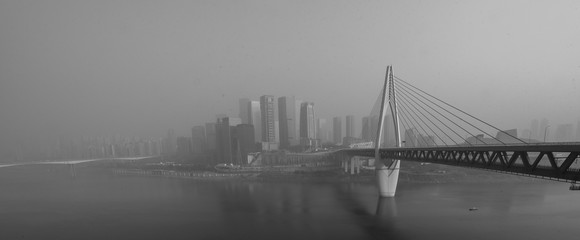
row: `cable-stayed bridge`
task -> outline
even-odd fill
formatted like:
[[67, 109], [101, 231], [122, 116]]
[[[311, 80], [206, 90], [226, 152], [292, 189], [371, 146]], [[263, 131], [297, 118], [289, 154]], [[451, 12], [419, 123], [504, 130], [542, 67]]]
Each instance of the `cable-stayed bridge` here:
[[393, 75], [392, 66], [388, 66], [384, 85], [378, 99], [366, 120], [368, 128], [363, 129], [363, 138], [374, 140], [374, 148], [346, 149], [336, 152], [345, 167], [355, 157], [374, 158], [381, 196], [390, 197], [395, 195], [399, 171], [400, 161], [415, 161], [483, 169], [562, 181], [576, 182], [580, 180], [580, 166], [577, 161], [580, 155], [580, 143], [547, 143], [529, 139], [526, 141], [518, 138], [516, 130], [502, 130], [412, 85], [406, 81]]

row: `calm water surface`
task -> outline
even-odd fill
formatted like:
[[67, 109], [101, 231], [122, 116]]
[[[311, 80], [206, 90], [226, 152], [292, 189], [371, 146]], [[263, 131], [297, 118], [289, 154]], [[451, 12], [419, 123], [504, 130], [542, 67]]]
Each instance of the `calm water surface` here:
[[[27, 167], [0, 168], [0, 239], [429, 239], [549, 239], [558, 238], [577, 239], [580, 222], [580, 193], [567, 190], [568, 185], [554, 182], [473, 184], [420, 184], [400, 183], [397, 198], [379, 200], [374, 184], [359, 183], [259, 182], [239, 181], [199, 181], [158, 177], [116, 176], [106, 170], [87, 168], [78, 170], [79, 176], [73, 179], [66, 175], [67, 169], [60, 167]], [[468, 211], [475, 206], [479, 211]]]

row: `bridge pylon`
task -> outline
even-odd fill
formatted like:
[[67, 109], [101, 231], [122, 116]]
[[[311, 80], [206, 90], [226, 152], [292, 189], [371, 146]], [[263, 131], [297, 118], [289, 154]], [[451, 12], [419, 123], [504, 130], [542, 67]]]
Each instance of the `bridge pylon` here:
[[395, 143], [395, 147], [401, 147], [401, 141], [399, 125], [399, 119], [395, 94], [395, 84], [393, 74], [392, 66], [388, 66], [387, 68], [385, 80], [383, 88], [383, 93], [381, 100], [380, 114], [375, 143], [375, 167], [380, 197], [394, 197], [395, 195], [398, 181], [400, 164], [400, 160], [396, 159], [383, 159], [379, 151], [381, 144], [385, 114], [387, 107], [390, 109], [391, 115], [393, 118]]

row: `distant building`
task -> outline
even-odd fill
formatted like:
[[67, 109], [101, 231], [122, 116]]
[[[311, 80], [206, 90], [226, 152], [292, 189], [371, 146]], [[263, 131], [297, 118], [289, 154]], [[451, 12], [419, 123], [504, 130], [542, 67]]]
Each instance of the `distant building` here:
[[262, 140], [262, 125], [260, 101], [251, 101], [248, 103], [249, 115], [249, 120], [248, 124], [250, 124], [254, 126], [254, 131], [255, 141], [257, 142], [261, 142]]
[[511, 129], [507, 130], [499, 131], [498, 132], [496, 135], [496, 139], [504, 143], [521, 143], [517, 138], [518, 136], [517, 129]]
[[302, 102], [300, 110], [300, 136], [302, 144], [300, 145], [305, 146], [317, 148], [316, 135], [315, 116], [314, 107], [314, 103], [308, 102]]
[[421, 141], [418, 141], [419, 145], [419, 147], [427, 147], [434, 146], [436, 145], [435, 138], [435, 137], [430, 135], [426, 136], [420, 134], [419, 139], [420, 137]]
[[298, 144], [297, 138], [296, 123], [298, 119], [296, 117], [295, 101], [294, 97], [279, 97], [278, 100], [278, 109], [279, 129], [280, 149], [287, 149], [289, 146]]
[[191, 131], [192, 133], [191, 140], [191, 144], [192, 154], [197, 155], [201, 155], [205, 154], [207, 150], [206, 135], [206, 130], [204, 126], [194, 126]]
[[217, 163], [221, 163], [232, 164], [240, 162], [236, 135], [236, 130], [235, 126], [241, 124], [241, 119], [235, 118], [224, 117], [217, 120], [216, 127], [216, 131]]
[[317, 136], [316, 138], [322, 143], [330, 142], [331, 141], [330, 134], [329, 125], [326, 119], [322, 118], [318, 118], [320, 119], [317, 119], [317, 123], [316, 130]]
[[276, 142], [275, 129], [275, 116], [274, 101], [274, 97], [269, 95], [265, 95], [260, 97], [261, 118], [262, 120], [262, 142]]
[[554, 137], [554, 141], [559, 142], [571, 142], [573, 139], [573, 125], [571, 124], [559, 124], [556, 129]]
[[295, 139], [293, 143], [290, 144], [293, 145], [298, 145], [301, 143], [300, 136], [300, 113], [301, 105], [303, 101], [295, 98], [294, 96], [294, 100], [295, 118], [296, 120], [294, 121], [295, 125], [294, 129], [295, 133], [294, 132]]
[[539, 132], [538, 140], [541, 141], [549, 141], [550, 137], [549, 136], [550, 131], [549, 130], [549, 121], [545, 118], [540, 121]]
[[418, 132], [415, 128], [410, 128], [412, 129], [406, 129], [404, 135], [404, 142], [403, 146], [406, 147], [418, 147], [419, 145], [418, 137], [419, 133]]
[[539, 129], [540, 129], [539, 123], [538, 119], [533, 119], [531, 123], [530, 134], [528, 138], [538, 140], [540, 139]]
[[[177, 154], [182, 156], [186, 156], [190, 154], [191, 152], [191, 142], [190, 138], [186, 137], [178, 137], [176, 141], [177, 143]], [[141, 152], [141, 150], [138, 150], [138, 152]], [[142, 156], [144, 155], [138, 154]]]
[[362, 122], [361, 127], [362, 125], [361, 132], [361, 138], [366, 141], [373, 141], [375, 140], [371, 139], [370, 128], [370, 118], [367, 116], [362, 118]]
[[164, 154], [167, 155], [172, 155], [176, 153], [177, 147], [177, 140], [174, 133], [173, 129], [169, 129], [167, 132], [167, 136], [164, 142]]
[[239, 99], [239, 117], [241, 120], [243, 124], [249, 124], [250, 122], [250, 108], [248, 107], [250, 103], [250, 99], [246, 98], [243, 98]]
[[236, 126], [235, 141], [237, 146], [239, 150], [236, 152], [239, 152], [240, 156], [234, 164], [241, 165], [247, 165], [248, 154], [256, 152], [256, 147], [254, 135], [254, 126], [249, 124], [240, 124]]
[[207, 150], [213, 152], [217, 150], [217, 130], [216, 132], [217, 123], [207, 123], [205, 124], [206, 138], [206, 144]]
[[333, 143], [337, 144], [341, 144], [342, 138], [342, 122], [340, 117], [334, 117], [333, 120]]
[[353, 115], [347, 115], [346, 118], [346, 131], [345, 136], [350, 138], [354, 138], [355, 136], [355, 120]]

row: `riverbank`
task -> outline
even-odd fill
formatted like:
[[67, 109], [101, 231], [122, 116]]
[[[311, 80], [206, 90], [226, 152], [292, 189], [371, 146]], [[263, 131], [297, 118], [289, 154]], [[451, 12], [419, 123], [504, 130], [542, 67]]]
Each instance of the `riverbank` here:
[[[289, 181], [318, 182], [372, 182], [376, 181], [375, 174], [373, 170], [363, 170], [358, 174], [345, 173], [342, 169], [332, 168], [276, 167], [262, 168], [262, 171], [240, 172], [183, 171], [152, 169], [125, 169], [119, 168], [113, 169], [113, 173], [117, 175], [131, 175], [161, 177], [190, 179], [207, 181], [220, 180], [253, 181], [272, 181], [284, 182]], [[467, 168], [438, 165], [426, 165], [413, 164], [402, 167], [399, 177], [399, 183], [419, 183], [434, 184], [457, 183], [530, 183], [545, 182], [546, 180], [496, 172]]]

